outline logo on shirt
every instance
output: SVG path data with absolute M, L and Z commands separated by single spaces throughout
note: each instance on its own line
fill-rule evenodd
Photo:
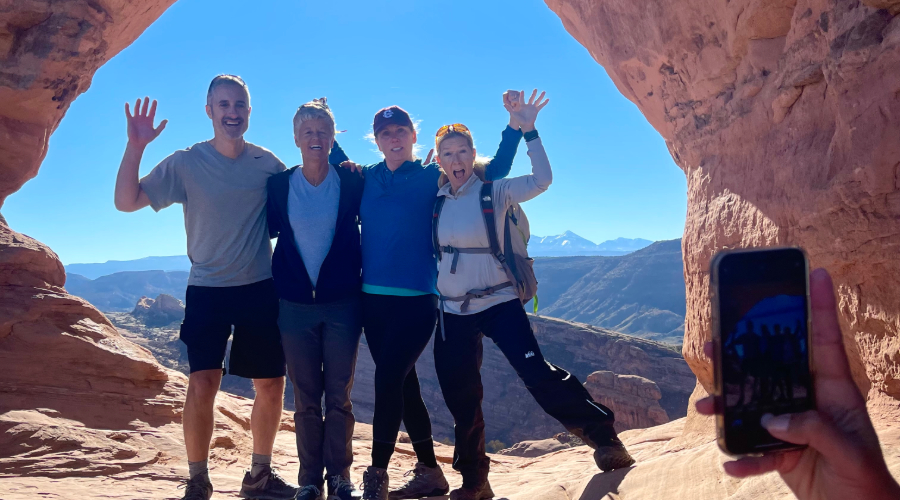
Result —
M 487 202 L 492 200 L 490 196 L 485 196 L 484 198 L 483 196 L 483 201 Z
M 525 354 L 525 358 L 527 359 L 531 358 L 535 356 L 535 353 L 532 351 L 530 351 Z
M 388 109 L 384 111 L 383 116 L 385 118 L 391 118 L 393 115 L 393 111 L 390 109 Z

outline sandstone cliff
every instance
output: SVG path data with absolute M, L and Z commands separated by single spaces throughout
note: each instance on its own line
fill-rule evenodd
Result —
M 900 392 L 900 241 L 900 60 L 900 3 L 896 0 L 736 0 L 729 2 L 701 0 L 635 2 L 630 0 L 546 0 L 572 35 L 602 64 L 621 92 L 636 105 L 665 140 L 676 163 L 684 171 L 688 182 L 688 211 L 683 242 L 687 296 L 687 312 L 684 355 L 706 390 L 712 381 L 710 362 L 702 354 L 702 344 L 710 335 L 708 262 L 719 249 L 763 245 L 799 245 L 808 250 L 813 266 L 827 267 L 838 288 L 842 322 L 857 382 L 872 402 L 886 396 L 888 407 L 896 408 Z

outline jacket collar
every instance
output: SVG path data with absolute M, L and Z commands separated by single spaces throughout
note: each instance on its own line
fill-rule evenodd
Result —
M 441 187 L 438 193 L 438 196 L 444 196 L 450 199 L 457 199 L 463 196 L 471 190 L 474 189 L 480 189 L 480 185 L 482 182 L 474 172 L 460 188 L 455 195 L 451 193 L 451 185 L 449 181 Z

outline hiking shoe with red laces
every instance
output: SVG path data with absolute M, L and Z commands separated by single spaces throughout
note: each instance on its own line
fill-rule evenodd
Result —
M 182 500 L 208 500 L 212 497 L 213 491 L 213 487 L 207 474 L 201 473 L 188 480 L 183 486 L 185 489 L 185 494 Z
M 298 493 L 299 487 L 288 482 L 281 477 L 275 470 L 270 468 L 266 471 L 262 472 L 256 477 L 251 476 L 250 471 L 246 471 L 239 494 L 240 498 L 260 500 L 293 500 Z
M 408 471 L 404 476 L 412 476 L 405 485 L 398 489 L 390 492 L 388 498 L 392 500 L 415 499 L 446 495 L 449 490 L 449 485 L 439 465 L 436 467 L 428 467 L 423 462 L 418 462 L 413 470 Z
M 605 472 L 617 469 L 629 467 L 636 462 L 630 455 L 622 443 L 608 446 L 601 446 L 595 449 L 593 456 L 596 464 L 601 470 Z
M 485 481 L 485 483 L 479 487 L 461 487 L 450 492 L 449 500 L 486 500 L 494 498 L 494 493 L 488 481 Z

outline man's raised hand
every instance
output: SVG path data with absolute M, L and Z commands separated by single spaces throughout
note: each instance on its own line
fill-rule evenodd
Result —
M 151 105 L 149 97 L 145 97 L 142 105 L 141 98 L 136 101 L 133 116 L 128 103 L 125 104 L 125 109 L 127 121 L 127 130 L 129 143 L 139 147 L 144 147 L 155 139 L 164 129 L 168 120 L 162 120 L 157 127 L 153 127 L 157 105 L 157 101 L 153 100 Z

